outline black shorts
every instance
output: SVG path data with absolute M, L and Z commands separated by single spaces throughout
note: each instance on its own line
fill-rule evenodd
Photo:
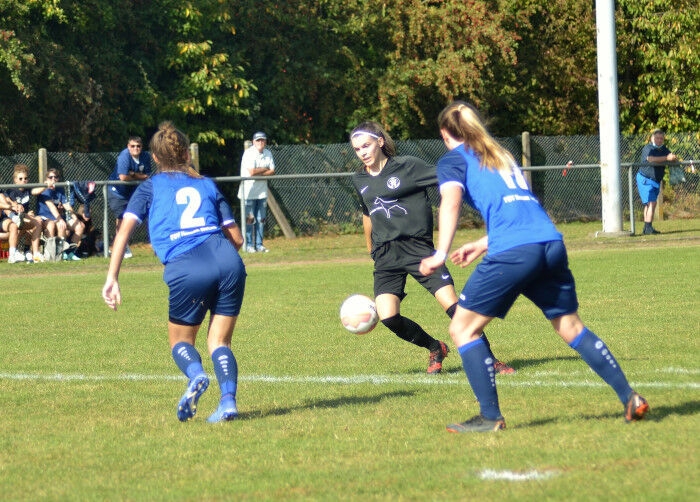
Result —
M 405 289 L 407 276 L 410 275 L 433 295 L 441 288 L 448 285 L 454 286 L 453 278 L 445 265 L 439 268 L 436 272 L 429 276 L 422 275 L 419 270 L 419 266 L 422 259 L 433 254 L 434 250 L 432 243 L 416 239 L 402 239 L 385 243 L 371 254 L 374 261 L 374 293 L 375 297 L 381 294 L 392 294 L 402 299 L 406 296 Z

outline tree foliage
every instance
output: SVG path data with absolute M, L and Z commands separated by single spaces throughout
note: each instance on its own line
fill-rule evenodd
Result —
M 619 0 L 617 18 L 619 49 L 618 63 L 621 73 L 621 129 L 630 133 L 647 132 L 656 127 L 662 127 L 669 131 L 682 132 L 696 131 L 700 122 L 700 6 L 697 0 Z
M 242 141 L 261 128 L 277 143 L 327 143 L 347 141 L 347 132 L 360 120 L 373 119 L 383 122 L 397 138 L 435 137 L 435 115 L 450 99 L 464 99 L 475 103 L 491 120 L 491 130 L 498 135 L 515 135 L 526 129 L 535 134 L 594 134 L 598 131 L 595 1 L 584 0 L 324 0 L 2 0 L 0 6 L 0 154 L 37 149 L 95 151 L 120 149 L 130 133 L 148 137 L 162 119 L 173 120 L 199 144 L 204 166 L 214 172 L 237 172 Z M 672 131 L 696 130 L 700 116 L 700 44 L 697 30 L 700 20 L 697 0 L 620 0 L 616 3 L 621 131 L 644 132 L 658 125 Z

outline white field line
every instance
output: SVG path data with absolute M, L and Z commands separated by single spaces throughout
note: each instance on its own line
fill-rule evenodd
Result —
M 559 474 L 557 471 L 541 471 L 533 470 L 522 472 L 517 471 L 485 469 L 478 473 L 478 477 L 483 480 L 509 481 L 513 482 L 530 481 L 536 481 L 548 479 Z
M 380 385 L 468 385 L 464 374 L 445 374 L 437 376 L 417 375 L 389 375 L 317 376 L 244 374 L 239 376 L 239 382 L 254 382 L 280 384 L 314 384 L 359 385 L 365 384 Z M 522 370 L 517 375 L 498 377 L 498 385 L 509 387 L 606 387 L 605 383 L 590 372 L 537 372 L 530 374 Z M 184 381 L 184 375 L 128 374 L 78 374 L 56 373 L 52 374 L 0 372 L 0 380 L 19 380 L 79 382 L 119 381 Z M 638 379 L 629 381 L 633 387 L 638 388 L 700 389 L 700 382 L 673 382 L 660 379 Z M 672 368 L 668 373 L 688 375 L 694 375 L 698 373 L 695 369 L 677 371 L 681 368 Z

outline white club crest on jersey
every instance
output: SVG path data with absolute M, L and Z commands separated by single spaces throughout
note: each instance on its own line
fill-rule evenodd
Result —
M 399 178 L 397 177 L 391 177 L 387 180 L 386 184 L 388 188 L 393 190 L 398 189 L 401 183 Z

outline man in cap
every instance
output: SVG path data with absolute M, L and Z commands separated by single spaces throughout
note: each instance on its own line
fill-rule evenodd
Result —
M 269 252 L 263 245 L 263 235 L 267 209 L 267 180 L 243 180 L 239 186 L 238 197 L 244 202 L 246 218 L 245 233 L 245 251 L 250 253 L 259 252 Z M 264 132 L 259 131 L 252 136 L 253 143 L 243 154 L 241 164 L 241 177 L 245 178 L 272 175 L 275 169 L 274 160 L 271 152 L 266 147 L 268 138 Z

